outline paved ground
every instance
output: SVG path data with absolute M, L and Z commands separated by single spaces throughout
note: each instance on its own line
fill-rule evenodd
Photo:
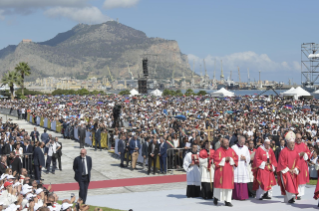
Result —
M 183 189 L 148 191 L 150 192 L 143 192 L 125 193 L 108 195 L 92 196 L 88 196 L 87 203 L 96 206 L 107 206 L 115 209 L 126 210 L 132 209 L 135 211 L 150 211 L 148 210 L 157 211 L 174 211 L 178 210 L 189 211 L 199 210 L 203 211 L 214 210 L 230 210 L 261 211 L 294 211 L 303 209 L 308 210 L 312 210 L 317 209 L 317 201 L 312 198 L 315 187 L 313 186 L 307 186 L 306 195 L 299 201 L 292 205 L 283 203 L 283 196 L 280 195 L 280 190 L 278 186 L 274 186 L 274 195 L 272 200 L 263 200 L 251 199 L 244 201 L 232 201 L 234 208 L 225 207 L 223 203 L 219 203 L 218 209 L 213 203 L 213 200 L 204 200 L 201 198 L 187 198 L 185 195 L 185 185 Z M 126 202 L 125 203 L 121 203 L 120 199 Z
M 111 153 L 106 150 L 96 151 L 92 148 L 88 146 L 88 155 L 92 157 L 93 161 L 93 166 L 91 178 L 92 181 L 107 180 L 129 178 L 144 177 L 148 177 L 145 171 L 144 172 L 139 165 L 137 171 L 132 171 L 129 169 L 119 167 L 119 159 Z M 62 151 L 62 167 L 63 171 L 56 170 L 55 174 L 46 174 L 42 171 L 42 178 L 44 178 L 44 183 L 48 184 L 50 182 L 53 184 L 70 183 L 74 183 L 73 161 L 75 157 L 79 155 L 80 151 L 79 145 L 80 144 L 70 139 L 63 139 L 61 134 L 56 133 L 52 131 L 48 131 L 48 133 L 58 137 L 63 146 Z M 89 190 L 88 195 L 95 195 L 119 193 L 136 192 L 142 191 L 174 189 L 179 188 L 184 188 L 186 183 L 176 183 L 172 184 L 148 185 L 115 188 L 99 189 Z M 18 123 L 20 128 L 24 128 L 30 134 L 35 126 L 23 120 L 17 120 L 17 118 L 11 116 L 7 118 L 13 119 L 13 122 Z M 68 197 L 72 191 L 70 192 L 64 191 L 58 193 L 62 197 Z M 38 127 L 37 128 L 41 135 L 43 132 L 44 128 Z M 6 121 L 6 115 L 0 115 Z M 150 176 L 155 176 L 151 174 Z

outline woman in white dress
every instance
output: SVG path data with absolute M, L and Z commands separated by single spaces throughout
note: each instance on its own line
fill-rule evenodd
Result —
M 20 142 L 17 142 L 16 146 L 15 151 L 16 156 L 20 156 L 19 157 L 22 163 L 24 161 L 22 160 L 23 154 L 23 149 L 20 144 Z
M 318 156 L 316 151 L 314 151 L 311 158 L 310 157 L 310 161 L 308 163 L 309 170 L 309 174 L 310 178 L 317 179 L 318 177 L 318 173 L 315 167 L 315 166 L 317 162 Z

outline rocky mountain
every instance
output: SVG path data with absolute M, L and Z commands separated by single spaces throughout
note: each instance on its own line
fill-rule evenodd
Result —
M 12 45 L 0 50 L 0 74 L 8 70 L 12 70 L 17 63 L 21 61 L 28 62 L 32 70 L 32 75 L 28 80 L 34 80 L 35 78 L 51 76 L 60 77 L 69 76 L 80 79 L 84 79 L 88 77 L 110 77 L 108 67 L 112 73 L 113 78 L 131 78 L 128 70 L 128 66 L 136 79 L 138 74 L 142 75 L 142 59 L 147 55 L 149 62 L 149 70 L 151 78 L 164 79 L 171 78 L 173 69 L 175 77 L 180 77 L 184 74 L 186 76 L 190 76 L 191 72 L 187 56 L 182 54 L 176 41 L 157 38 L 148 38 L 145 33 L 119 23 L 115 21 L 110 21 L 102 24 L 92 25 L 80 24 L 68 31 L 57 35 L 52 39 L 45 42 L 37 43 L 27 41 L 23 41 L 16 46 Z

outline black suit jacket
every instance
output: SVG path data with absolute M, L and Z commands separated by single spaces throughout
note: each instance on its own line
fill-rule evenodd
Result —
M 82 158 L 83 157 L 79 156 L 75 158 L 74 161 L 73 165 L 73 169 L 75 173 L 75 175 L 74 179 L 79 182 L 81 180 L 83 169 Z M 92 167 L 92 160 L 90 156 L 86 156 L 86 159 L 88 171 L 88 178 L 90 182 L 91 171 Z
M 45 164 L 44 154 L 43 153 L 40 147 L 36 147 L 34 150 L 33 155 L 33 159 L 35 167 L 36 166 L 44 166 Z M 31 148 L 33 147 L 29 145 L 30 149 Z
M 39 140 L 39 132 L 37 131 L 32 131 L 30 135 L 31 136 L 33 141 L 34 141 L 36 140 L 34 139 Z
M 10 149 L 10 144 L 6 144 L 4 147 L 4 154 L 10 154 L 11 150 Z M 12 146 L 12 150 L 14 150 L 14 146 Z
M 84 140 L 86 136 L 86 128 L 84 127 L 79 127 L 78 130 L 78 135 L 81 140 Z
M 23 150 L 24 155 L 26 153 L 33 153 L 33 146 L 29 145 L 28 146 L 27 150 L 25 145 L 24 147 Z
M 158 154 L 159 152 L 159 146 L 156 142 L 155 145 L 154 153 L 155 157 L 154 155 L 155 158 Z M 151 157 L 150 155 L 152 152 L 152 147 L 154 144 L 152 139 L 151 144 L 149 144 L 148 152 L 149 152 L 148 156 Z

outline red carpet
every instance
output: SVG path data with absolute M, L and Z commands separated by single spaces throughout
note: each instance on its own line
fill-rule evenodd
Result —
M 186 180 L 186 175 L 184 174 L 182 175 L 174 175 L 164 176 L 144 177 L 138 178 L 120 179 L 112 180 L 92 181 L 90 182 L 89 189 L 105 188 L 118 187 L 131 186 L 142 185 L 159 184 L 168 183 L 185 182 Z M 79 188 L 78 183 L 65 183 L 63 184 L 52 184 L 52 191 L 63 191 L 78 190 Z

